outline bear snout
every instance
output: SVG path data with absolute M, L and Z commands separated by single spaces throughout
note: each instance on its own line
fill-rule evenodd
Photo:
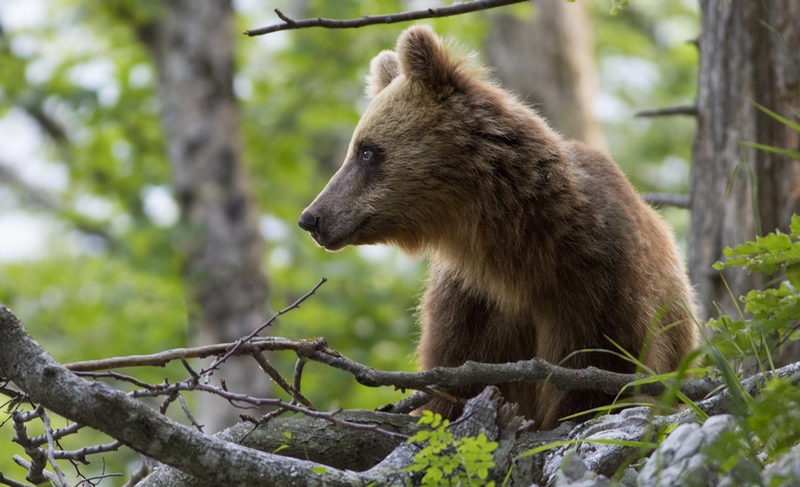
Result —
M 301 213 L 298 221 L 298 225 L 304 230 L 307 231 L 313 235 L 315 234 L 318 227 L 319 217 L 307 211 Z

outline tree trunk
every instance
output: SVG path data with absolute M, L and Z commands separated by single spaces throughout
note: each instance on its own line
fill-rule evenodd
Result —
M 742 145 L 745 141 L 798 150 L 798 134 L 759 110 L 756 103 L 788 118 L 793 118 L 800 107 L 800 4 L 795 0 L 775 0 L 764 2 L 745 0 L 701 0 L 702 19 L 698 97 L 698 127 L 693 149 L 693 172 L 691 186 L 692 213 L 689 246 L 689 265 L 691 278 L 699 293 L 705 317 L 717 316 L 717 307 L 725 314 L 738 315 L 731 296 L 738 297 L 755 288 L 763 288 L 765 281 L 762 275 L 749 275 L 740 269 L 713 270 L 711 265 L 722 258 L 722 248 L 732 247 L 775 229 L 788 232 L 791 214 L 800 212 L 800 162 Z
M 503 86 L 512 90 L 528 102 L 536 106 L 539 111 L 558 130 L 569 138 L 581 140 L 600 150 L 607 150 L 606 142 L 599 125 L 592 114 L 591 105 L 596 91 L 597 77 L 594 62 L 594 44 L 589 17 L 583 2 L 568 3 L 562 0 L 536 0 L 534 4 L 534 11 L 530 18 L 525 19 L 511 14 L 495 13 L 492 17 L 492 23 L 486 46 L 486 52 L 489 64 L 495 67 L 495 74 Z
M 199 343 L 231 342 L 248 333 L 265 321 L 267 284 L 262 265 L 263 244 L 258 231 L 256 209 L 247 189 L 241 155 L 239 112 L 233 91 L 234 60 L 233 43 L 233 12 L 230 0 L 207 2 L 173 0 L 165 3 L 165 16 L 152 32 L 139 34 L 151 48 L 157 63 L 163 123 L 168 136 L 168 148 L 173 171 L 175 191 L 181 210 L 183 236 L 180 244 L 186 255 L 187 309 Z M 220 375 L 232 390 L 264 396 L 269 388 L 265 374 L 253 370 L 254 360 L 227 362 Z M 236 422 L 238 412 L 219 399 L 201 405 L 199 419 L 212 432 Z

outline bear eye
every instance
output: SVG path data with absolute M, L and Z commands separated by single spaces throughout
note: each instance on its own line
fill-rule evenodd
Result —
M 354 156 L 355 159 L 364 169 L 378 167 L 383 162 L 383 152 L 379 146 L 367 141 L 363 141 L 358 144 Z

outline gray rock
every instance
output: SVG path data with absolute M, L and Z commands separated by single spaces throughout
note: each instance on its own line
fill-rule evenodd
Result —
M 561 447 L 549 454 L 545 460 L 543 475 L 548 484 L 562 485 L 601 486 L 610 485 L 609 477 L 614 476 L 621 467 L 638 454 L 638 448 L 625 446 L 600 444 L 591 442 L 593 440 L 649 441 L 653 432 L 652 413 L 649 408 L 630 408 L 619 413 L 607 415 L 579 425 L 568 434 L 570 439 L 585 439 L 590 441 Z M 565 475 L 565 468 L 578 468 L 571 465 L 579 461 L 587 468 L 587 473 L 579 479 Z M 622 476 L 618 484 L 625 485 L 633 485 L 632 474 Z M 562 483 L 568 481 L 591 482 L 583 484 Z
M 734 431 L 736 427 L 735 418 L 730 415 L 720 415 L 709 418 L 702 426 L 695 423 L 681 424 L 668 436 L 646 462 L 639 476 L 637 483 L 638 487 L 702 487 L 719 485 L 719 466 L 704 453 L 703 449 L 718 439 L 723 433 Z

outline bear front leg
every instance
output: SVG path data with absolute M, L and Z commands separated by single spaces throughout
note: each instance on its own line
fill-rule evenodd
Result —
M 535 346 L 524 346 L 533 342 L 533 328 L 529 328 L 530 336 L 525 339 L 510 336 L 511 323 L 503 318 L 493 304 L 485 297 L 465 286 L 464 282 L 447 269 L 433 265 L 431 271 L 431 277 L 420 307 L 420 313 L 422 332 L 417 351 L 420 368 L 425 371 L 437 366 L 456 367 L 468 361 L 499 363 L 514 361 L 534 356 Z M 455 420 L 461 413 L 461 407 L 443 399 L 435 399 L 422 408 Z M 501 390 L 508 400 L 509 388 L 518 389 L 522 386 L 527 390 L 523 396 L 514 390 L 515 402 L 526 402 L 522 409 L 532 410 L 536 395 L 528 385 L 500 385 Z M 448 391 L 457 397 L 468 398 L 475 396 L 485 387 L 481 384 Z

